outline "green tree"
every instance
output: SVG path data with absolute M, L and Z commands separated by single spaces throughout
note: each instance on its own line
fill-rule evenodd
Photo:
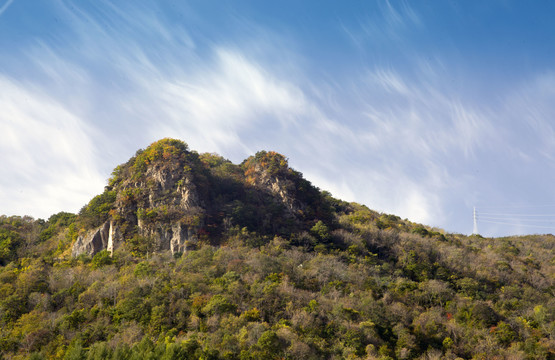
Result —
M 15 259 L 16 253 L 17 248 L 21 245 L 23 241 L 21 237 L 17 232 L 1 228 L 0 229 L 0 265 L 3 266 L 9 262 Z
M 109 252 L 107 250 L 103 250 L 93 256 L 91 263 L 92 268 L 96 269 L 101 267 L 104 266 L 112 264 L 112 259 Z
M 329 232 L 329 228 L 320 220 L 310 229 L 311 234 L 316 237 L 319 241 L 326 243 L 329 242 L 329 241 L 331 237 Z

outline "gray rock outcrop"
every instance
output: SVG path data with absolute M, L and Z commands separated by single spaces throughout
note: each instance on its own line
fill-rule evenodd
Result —
M 89 231 L 83 235 L 79 236 L 73 246 L 72 251 L 72 256 L 77 256 L 81 254 L 87 254 L 93 256 L 97 253 L 107 248 L 109 239 L 110 231 L 110 222 L 107 222 L 98 228 Z
M 196 230 L 179 222 L 171 223 L 169 224 L 159 223 L 146 226 L 139 221 L 139 233 L 144 237 L 154 240 L 157 251 L 165 251 L 169 250 L 173 254 L 186 252 L 188 244 L 192 244 L 197 242 L 198 238 Z
M 103 225 L 78 237 L 72 248 L 72 255 L 77 256 L 84 253 L 92 256 L 105 249 L 112 253 L 124 244 L 125 240 L 137 234 L 148 241 L 152 241 L 153 251 L 169 251 L 173 254 L 186 252 L 187 244 L 198 242 L 198 230 L 203 224 L 204 202 L 200 196 L 191 174 L 183 170 L 183 164 L 173 164 L 168 167 L 153 165 L 146 170 L 144 178 L 139 181 L 127 179 L 120 184 L 114 206 L 114 215 Z M 187 217 L 200 219 L 196 225 L 184 224 L 182 220 Z
M 253 229 L 261 233 L 286 233 L 313 224 L 317 214 L 326 214 L 327 209 L 318 190 L 295 171 L 288 167 L 287 159 L 282 155 L 274 152 L 260 152 L 237 165 L 214 154 L 200 154 L 188 150 L 186 143 L 173 139 L 162 139 L 141 150 L 126 163 L 116 167 L 104 193 L 94 198 L 86 208 L 84 226 L 89 229 L 86 224 L 104 224 L 79 236 L 72 249 L 73 257 L 83 253 L 93 255 L 105 249 L 112 253 L 125 244 L 134 253 L 169 251 L 173 254 L 186 252 L 189 244 L 193 244 L 208 236 L 210 241 L 217 240 L 232 227 Z M 91 219 L 91 214 L 102 218 Z

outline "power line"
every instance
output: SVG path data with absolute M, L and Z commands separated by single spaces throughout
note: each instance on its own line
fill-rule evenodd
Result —
M 555 219 L 525 219 L 519 218 L 499 217 L 483 217 L 477 216 L 477 220 L 481 221 L 492 220 L 512 221 L 527 222 L 546 223 L 555 222 Z
M 506 213 L 483 213 L 481 212 L 477 214 L 479 215 L 483 215 L 500 216 L 509 216 L 528 217 L 551 217 L 555 218 L 555 214 L 526 214 Z
M 545 204 L 541 205 L 517 205 L 495 206 L 488 206 L 480 207 L 480 209 L 485 209 L 490 212 L 479 212 L 475 206 L 473 209 L 473 226 L 474 224 L 473 234 L 478 234 L 478 222 L 487 224 L 506 225 L 514 227 L 520 227 L 555 230 L 555 214 L 542 214 L 540 209 L 552 211 L 555 204 Z
M 519 205 L 513 204 L 515 205 L 510 205 L 490 206 L 480 206 L 480 209 L 498 209 L 517 208 L 534 208 L 551 207 L 555 207 L 555 204 L 551 204 L 533 205 Z
M 482 222 L 490 223 L 492 224 L 507 225 L 511 225 L 519 227 L 527 227 L 538 228 L 555 230 L 555 225 L 550 227 L 548 226 L 542 226 L 530 224 L 525 224 L 517 223 L 511 222 L 513 223 L 505 222 L 501 222 L 485 220 L 482 220 Z

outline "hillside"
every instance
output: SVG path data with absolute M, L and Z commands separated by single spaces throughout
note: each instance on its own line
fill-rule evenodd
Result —
M 0 358 L 11 359 L 441 359 L 555 359 L 555 236 L 549 235 L 491 238 L 454 234 L 377 212 L 362 205 L 341 201 L 313 186 L 278 153 L 261 151 L 237 165 L 216 154 L 198 154 L 180 140 L 163 139 L 140 151 L 126 163 L 116 167 L 103 193 L 93 198 L 78 214 L 57 213 L 45 221 L 28 217 L 0 216 Z

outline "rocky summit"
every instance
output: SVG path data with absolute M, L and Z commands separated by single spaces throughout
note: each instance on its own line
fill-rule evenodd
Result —
M 94 255 L 103 250 L 113 251 L 126 244 L 138 251 L 157 252 L 170 250 L 172 254 L 183 253 L 203 237 L 213 242 L 232 226 L 262 233 L 287 234 L 300 229 L 312 227 L 319 219 L 330 220 L 331 214 L 322 194 L 296 171 L 290 168 L 285 157 L 275 152 L 262 151 L 247 159 L 241 165 L 236 165 L 216 154 L 200 154 L 189 150 L 186 143 L 174 139 L 163 139 L 136 153 L 127 163 L 116 167 L 103 194 L 96 197 L 80 211 L 85 226 L 72 247 L 72 256 L 83 254 Z

